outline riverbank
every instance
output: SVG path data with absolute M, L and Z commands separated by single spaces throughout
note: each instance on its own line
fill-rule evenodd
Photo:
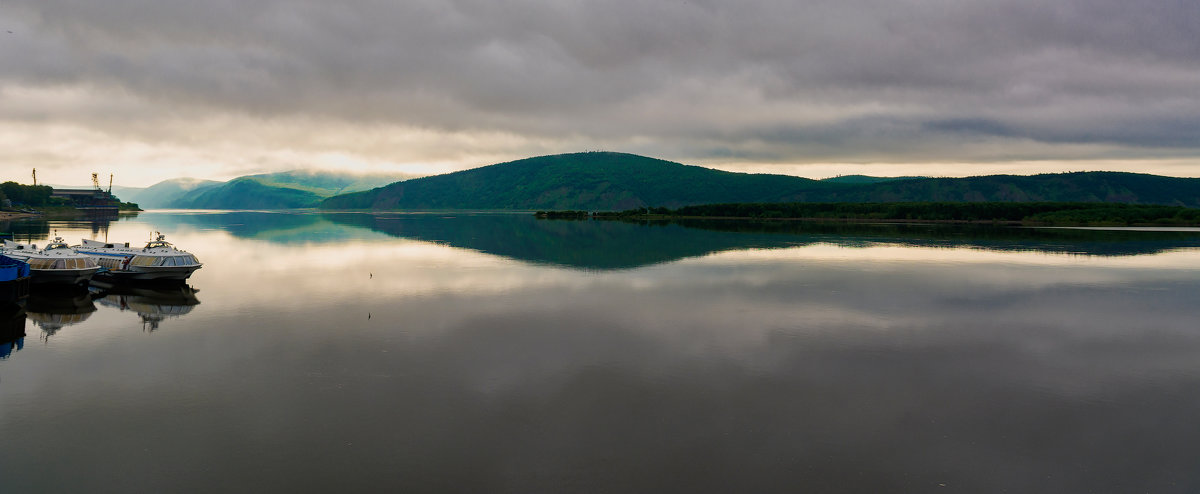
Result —
M 589 214 L 591 218 L 626 220 L 684 219 L 737 219 L 787 221 L 894 222 L 991 224 L 1037 226 L 1200 226 L 1200 209 L 1175 206 L 1110 203 L 993 203 L 775 203 L 719 204 L 685 206 L 677 209 L 657 208 L 643 208 L 617 212 L 597 212 Z M 559 214 L 564 218 L 575 218 L 574 211 L 561 212 L 540 212 L 539 217 L 552 218 Z
M 1083 221 L 1061 220 L 1050 221 L 999 219 L 970 219 L 889 218 L 843 217 L 780 217 L 768 218 L 748 216 L 661 215 L 657 214 L 610 215 L 597 214 L 589 217 L 600 220 L 643 221 L 702 220 L 724 220 L 786 222 L 818 222 L 860 224 L 908 224 L 979 225 L 1041 227 L 1200 227 L 1200 222 L 1160 221 L 1120 221 L 1116 220 L 1098 221 Z M 542 219 L 590 219 L 586 217 L 570 217 L 538 216 Z
M 39 214 L 22 212 L 8 211 L 0 211 L 0 221 L 6 221 L 10 220 L 26 218 L 30 218 L 40 216 Z
M 88 210 L 67 206 L 49 206 L 38 208 L 37 212 L 5 211 L 0 211 L 0 221 L 6 221 L 31 218 L 62 219 L 74 219 L 93 218 L 98 216 L 110 216 L 114 219 L 119 216 L 130 215 L 135 215 L 143 210 L 139 209 L 123 209 L 115 211 L 109 211 L 101 212 L 94 210 Z

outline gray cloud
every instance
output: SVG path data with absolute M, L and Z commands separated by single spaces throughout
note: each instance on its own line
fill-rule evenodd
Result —
M 0 21 L 14 33 L 0 40 L 0 87 L 84 87 L 101 99 L 116 94 L 141 100 L 142 117 L 237 114 L 259 119 L 298 118 L 337 122 L 378 123 L 455 132 L 501 132 L 524 136 L 549 149 L 579 143 L 632 147 L 681 159 L 736 157 L 784 162 L 893 160 L 900 161 L 1196 156 L 1200 126 L 1200 8 L 1186 0 L 1115 1 L 817 1 L 549 2 L 529 0 L 499 3 L 478 1 L 263 1 L 9 0 L 0 10 Z M 0 119 L 73 118 L 71 113 L 50 116 L 6 115 L 0 109 Z

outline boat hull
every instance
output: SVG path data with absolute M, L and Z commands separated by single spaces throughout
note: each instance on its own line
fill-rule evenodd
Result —
M 162 281 L 185 281 L 201 266 L 196 266 L 151 266 L 133 267 L 123 270 L 109 270 L 97 273 L 96 278 L 107 278 L 115 280 Z
M 31 269 L 31 282 L 35 284 L 51 284 L 74 285 L 88 283 L 101 268 L 98 266 L 81 269 Z

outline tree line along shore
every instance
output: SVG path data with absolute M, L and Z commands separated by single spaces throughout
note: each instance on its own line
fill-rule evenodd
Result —
M 1179 206 L 1108 203 L 1016 202 L 882 202 L 878 203 L 739 203 L 694 205 L 671 209 L 663 207 L 631 209 L 617 212 L 561 211 L 539 211 L 535 213 L 540 219 L 586 219 L 718 218 L 772 220 L 901 221 L 960 223 L 996 223 L 1037 226 L 1200 226 L 1200 209 Z
M 75 216 L 82 213 L 70 200 L 53 196 L 54 191 L 53 187 L 42 185 L 25 185 L 10 181 L 0 183 L 0 219 L 12 219 L 24 217 L 44 215 L 59 216 Z M 141 211 L 137 204 L 128 202 L 121 202 L 114 197 L 112 205 L 116 206 L 119 211 Z

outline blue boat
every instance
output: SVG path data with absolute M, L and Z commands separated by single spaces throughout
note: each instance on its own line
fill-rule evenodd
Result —
M 28 297 L 30 289 L 30 267 L 27 263 L 0 254 L 0 303 L 8 302 L 17 303 L 23 303 Z

